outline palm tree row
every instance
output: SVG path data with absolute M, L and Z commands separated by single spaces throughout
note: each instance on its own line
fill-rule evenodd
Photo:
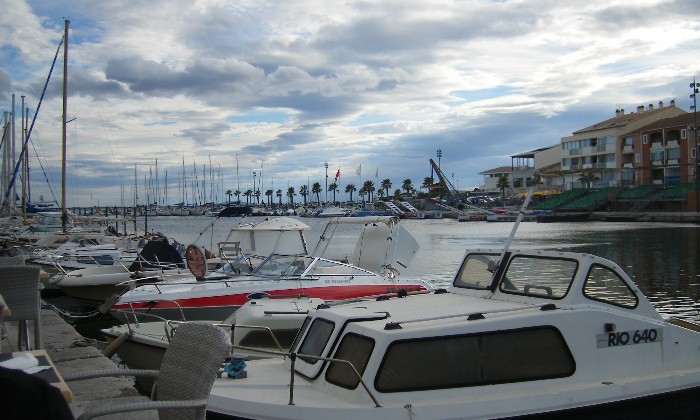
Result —
M 374 182 L 369 180 L 364 182 L 362 186 L 358 191 L 357 187 L 352 183 L 346 185 L 344 192 L 349 194 L 349 201 L 353 202 L 353 195 L 356 191 L 364 202 L 366 196 L 368 201 L 373 201 L 375 192 L 379 198 L 391 197 L 390 190 L 393 185 L 390 179 L 384 179 L 380 184 L 379 188 L 375 187 Z M 288 187 L 286 194 L 288 204 L 294 206 L 294 197 L 300 195 L 303 199 L 303 204 L 308 205 L 313 195 L 315 199 L 316 204 L 321 205 L 321 199 L 320 195 L 323 191 L 320 182 L 312 183 L 310 190 L 308 185 L 303 185 L 299 187 L 298 195 L 294 187 Z M 257 190 L 235 191 L 229 189 L 225 193 L 228 198 L 229 207 L 231 203 L 231 197 L 235 196 L 238 204 L 242 203 L 239 196 L 243 195 L 246 200 L 246 206 L 254 202 L 260 203 L 261 191 Z M 402 183 L 402 188 L 394 190 L 393 196 L 398 197 L 404 194 L 408 195 L 416 192 L 411 179 L 405 179 Z M 283 206 L 282 201 L 283 191 L 279 189 L 275 191 L 269 189 L 264 192 L 268 206 L 272 206 L 273 202 L 273 197 L 276 197 L 278 206 Z M 336 203 L 336 193 L 340 192 L 338 184 L 334 182 L 328 185 L 328 192 L 332 192 L 333 196 L 332 202 Z

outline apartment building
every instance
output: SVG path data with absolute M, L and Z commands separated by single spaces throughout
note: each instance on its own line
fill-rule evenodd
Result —
M 666 119 L 688 114 L 675 106 L 675 101 L 668 106 L 664 106 L 663 102 L 659 102 L 656 108 L 651 104 L 637 107 L 636 112 L 626 113 L 623 108 L 616 110 L 614 117 L 577 131 L 571 136 L 561 138 L 561 167 L 558 173 L 562 178 L 565 189 L 585 186 L 579 179 L 586 173 L 592 173 L 595 179 L 590 186 L 596 188 L 640 185 L 639 179 L 642 175 L 644 140 L 639 130 Z M 640 145 L 635 148 L 635 135 L 640 136 Z M 673 149 L 676 143 L 671 142 L 670 146 L 664 146 L 664 150 Z M 658 153 L 651 156 L 652 151 L 649 146 L 651 160 L 659 157 Z M 648 165 L 651 172 L 659 177 L 659 172 L 652 171 L 652 165 Z M 639 162 L 635 162 L 636 158 L 635 149 L 639 154 Z M 635 168 L 635 163 L 639 163 L 639 174 Z M 668 166 L 668 160 L 661 160 Z M 648 132 L 648 136 L 655 133 Z M 680 141 L 680 131 L 678 135 Z
M 638 132 L 624 138 L 622 151 L 623 167 L 633 169 L 633 180 L 635 186 L 652 184 L 669 186 L 696 182 L 698 164 L 696 131 L 691 129 L 695 126 L 695 115 L 691 113 L 686 113 L 674 117 L 661 120 L 641 128 Z

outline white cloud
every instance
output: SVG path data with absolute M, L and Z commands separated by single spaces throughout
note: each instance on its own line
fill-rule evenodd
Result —
M 688 110 L 686 87 L 696 71 L 696 53 L 700 44 L 700 22 L 690 19 L 700 11 L 695 0 L 582 1 L 529 0 L 501 1 L 296 1 L 154 0 L 150 2 L 112 1 L 18 1 L 0 17 L 0 107 L 9 109 L 10 93 L 27 96 L 29 106 L 34 110 L 62 31 L 63 15 L 71 18 L 69 92 L 69 115 L 74 118 L 70 141 L 75 170 L 71 184 L 74 205 L 85 205 L 98 186 L 103 193 L 102 202 L 120 199 L 122 185 L 131 185 L 135 165 L 177 168 L 183 160 L 221 167 L 226 185 L 235 185 L 235 155 L 242 174 L 265 163 L 265 171 L 279 182 L 296 186 L 323 175 L 323 161 L 347 173 L 360 165 L 382 164 L 381 174 L 397 184 L 408 177 L 419 183 L 429 172 L 428 160 L 439 146 L 443 151 L 442 167 L 460 179 L 460 187 L 480 185 L 479 171 L 510 163 L 509 154 L 557 143 L 562 138 L 623 106 L 631 110 L 642 104 L 677 98 L 677 105 Z M 60 56 L 32 137 L 41 142 L 41 164 L 54 174 L 60 163 Z

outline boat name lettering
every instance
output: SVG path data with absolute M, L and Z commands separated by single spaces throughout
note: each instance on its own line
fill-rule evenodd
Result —
M 628 345 L 648 343 L 658 342 L 662 341 L 662 330 L 653 329 L 648 329 L 629 331 L 614 332 L 605 334 L 597 334 L 597 348 L 614 347 Z
M 335 284 L 346 283 L 350 283 L 352 282 L 348 279 L 343 279 L 345 280 L 325 280 L 325 283 L 328 284 Z

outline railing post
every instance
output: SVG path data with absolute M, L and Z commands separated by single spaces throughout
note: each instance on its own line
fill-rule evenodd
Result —
M 291 367 L 290 372 L 291 370 L 290 387 L 289 401 L 288 405 L 294 405 L 293 399 L 294 393 L 294 385 L 295 367 L 295 363 L 297 356 L 296 352 L 292 352 L 291 354 L 290 352 Z

